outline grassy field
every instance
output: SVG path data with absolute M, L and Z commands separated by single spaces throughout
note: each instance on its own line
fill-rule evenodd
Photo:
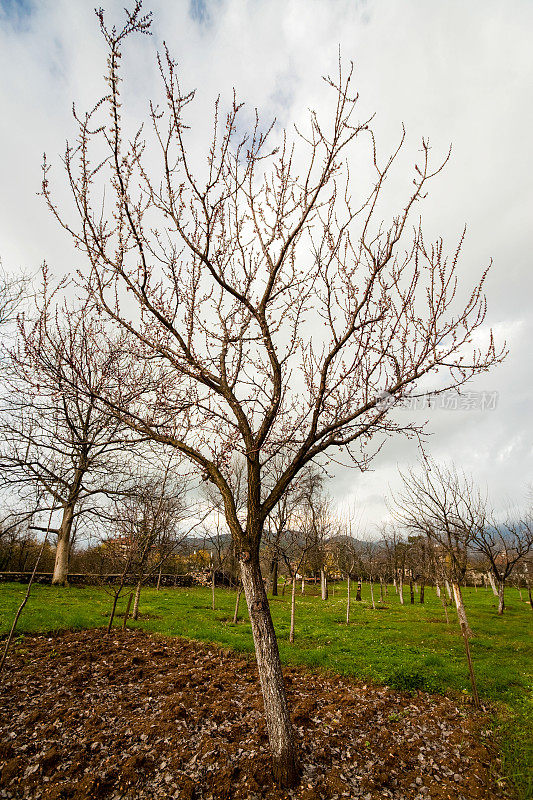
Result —
M 283 661 L 304 664 L 409 690 L 419 689 L 468 695 L 470 690 L 463 646 L 453 609 L 449 609 L 450 624 L 446 624 L 442 607 L 434 591 L 426 589 L 426 603 L 401 606 L 391 587 L 384 603 L 372 610 L 368 586 L 363 586 L 363 602 L 352 601 L 352 616 L 350 625 L 345 624 L 346 585 L 337 585 L 327 602 L 321 601 L 314 586 L 308 587 L 306 595 L 297 595 L 296 641 L 293 646 L 288 643 L 290 606 L 289 594 L 272 599 L 271 606 Z M 491 591 L 466 589 L 464 594 L 470 624 L 475 634 L 471 645 L 480 696 L 495 703 L 505 773 L 514 784 L 520 798 L 533 798 L 533 612 L 528 604 L 521 601 L 517 590 L 509 589 L 506 594 L 506 609 L 503 618 L 496 615 L 496 600 Z M 244 599 L 241 604 L 241 621 L 232 625 L 235 592 L 217 588 L 215 611 L 211 610 L 211 589 L 143 589 L 140 621 L 128 624 L 153 632 L 215 642 L 251 653 L 253 647 Z M 61 588 L 36 586 L 19 622 L 18 632 L 51 632 L 67 628 L 78 629 L 105 625 L 112 599 L 101 588 Z M 6 634 L 25 589 L 21 584 L 0 585 L 0 634 Z M 119 614 L 125 606 L 125 598 L 119 602 Z

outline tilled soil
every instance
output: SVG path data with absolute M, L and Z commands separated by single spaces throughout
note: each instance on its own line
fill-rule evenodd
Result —
M 208 645 L 147 635 L 138 630 L 106 636 L 100 630 L 66 633 L 53 637 L 26 637 L 11 651 L 0 690 L 0 798 L 37 798 L 60 800 L 168 798 L 234 800 L 253 798 L 314 800 L 347 797 L 434 800 L 493 799 L 500 795 L 490 780 L 491 752 L 487 719 L 444 697 L 419 694 L 413 697 L 389 689 L 289 667 L 285 675 L 303 767 L 303 780 L 295 791 L 278 790 L 273 783 L 256 667 L 252 660 Z

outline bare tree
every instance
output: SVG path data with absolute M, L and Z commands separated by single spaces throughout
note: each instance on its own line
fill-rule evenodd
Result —
M 346 622 L 348 625 L 350 621 L 351 603 L 351 582 L 356 566 L 360 567 L 361 555 L 361 542 L 355 539 L 355 534 L 358 529 L 355 509 L 348 507 L 343 510 L 339 515 L 339 531 L 332 546 L 336 567 L 346 580 L 347 584 Z
M 380 553 L 379 543 L 374 539 L 366 538 L 361 545 L 361 559 L 367 576 L 369 581 L 372 609 L 376 609 L 374 593 L 374 583 L 376 575 L 378 572 L 379 557 Z
M 339 523 L 332 507 L 331 499 L 321 486 L 311 481 L 302 495 L 300 504 L 304 511 L 304 520 L 301 527 L 305 530 L 306 553 L 304 565 L 316 575 L 320 574 L 320 585 L 321 599 L 324 601 L 328 599 L 328 566 L 333 561 L 334 539 L 339 532 Z
M 118 575 L 118 581 L 109 582 L 108 576 L 102 576 L 104 589 L 112 596 L 112 605 L 106 632 L 108 636 L 111 632 L 118 602 L 123 592 L 127 590 L 127 583 L 131 568 L 134 553 L 133 549 L 129 546 L 129 542 L 121 537 L 110 537 L 102 543 L 102 547 L 105 553 L 105 559 L 106 563 L 111 569 L 113 575 Z M 130 595 L 127 610 L 129 612 L 133 592 L 130 591 Z
M 412 230 L 407 222 L 444 163 L 431 167 L 429 145 L 425 140 L 400 211 L 387 223 L 380 219 L 383 191 L 404 141 L 403 133 L 394 154 L 381 161 L 369 120 L 356 121 L 357 98 L 351 95 L 352 70 L 327 79 L 333 103 L 324 122 L 312 111 L 308 128 L 295 133 L 295 143 L 257 119 L 251 129 L 242 118 L 241 105 L 234 100 L 225 116 L 217 102 L 214 131 L 201 177 L 188 153 L 187 108 L 195 96 L 179 85 L 176 65 L 167 49 L 159 57 L 164 106 L 151 105 L 151 131 L 128 134 L 121 119 L 120 64 L 123 45 L 132 33 L 149 33 L 150 20 L 137 1 L 121 29 L 107 27 L 102 10 L 97 13 L 108 50 L 108 94 L 87 114 L 76 113 L 77 143 L 66 147 L 65 164 L 76 218 L 59 210 L 51 196 L 49 164 L 44 164 L 43 193 L 52 213 L 88 259 L 89 270 L 83 282 L 93 309 L 138 342 L 118 364 L 115 391 L 104 388 L 99 399 L 135 431 L 179 450 L 220 493 L 238 558 L 254 639 L 275 776 L 281 785 L 295 785 L 299 771 L 276 639 L 260 568 L 259 549 L 266 520 L 303 467 L 331 451 L 363 470 L 388 435 L 420 436 L 422 427 L 397 419 L 382 394 L 397 401 L 416 392 L 420 380 L 439 369 L 439 390 L 456 387 L 501 359 L 490 336 L 485 352 L 472 347 L 472 335 L 486 319 L 483 280 L 468 289 L 464 305 L 459 302 L 456 269 L 460 246 L 448 260 L 441 241 L 428 247 L 419 224 Z M 368 151 L 375 176 L 368 192 L 352 183 L 347 161 L 358 143 Z M 245 521 L 239 517 L 229 478 L 232 456 L 245 464 L 247 503 Z M 262 481 L 268 463 L 279 456 L 284 464 L 275 485 Z M 162 172 L 154 177 L 143 154 L 149 143 L 151 164 L 158 148 Z
M 316 566 L 314 556 L 317 549 L 317 504 L 315 495 L 320 494 L 322 485 L 322 476 L 313 471 L 309 471 L 301 491 L 298 496 L 298 503 L 291 505 L 291 514 L 287 521 L 287 529 L 283 538 L 279 542 L 278 547 L 291 583 L 291 607 L 289 640 L 291 644 L 295 642 L 296 585 L 298 576 L 301 572 L 302 588 L 302 594 L 304 585 L 306 564 L 311 555 L 312 565 Z
M 293 559 L 299 538 L 299 532 L 296 532 L 296 539 L 291 527 L 302 514 L 302 506 L 306 506 L 307 510 L 322 486 L 324 481 L 324 476 L 310 465 L 294 479 L 271 512 L 266 522 L 264 536 L 267 554 L 270 562 L 269 569 L 272 594 L 276 596 L 278 592 L 278 576 L 280 561 L 287 560 L 287 551 L 289 550 Z M 272 472 L 271 481 L 275 485 L 280 473 L 276 469 L 276 460 L 270 466 Z
M 121 461 L 130 459 L 132 453 L 124 450 L 125 429 L 119 421 L 97 402 L 96 396 L 111 379 L 115 350 L 123 345 L 120 341 L 99 337 L 95 326 L 88 322 L 84 310 L 72 311 L 60 320 L 49 308 L 50 300 L 45 272 L 42 305 L 34 322 L 20 322 L 20 342 L 10 352 L 9 370 L 6 375 L 8 391 L 1 423 L 0 470 L 5 485 L 23 495 L 33 495 L 37 486 L 43 498 L 43 509 L 55 507 L 61 515 L 59 527 L 50 529 L 57 539 L 53 584 L 67 583 L 69 557 L 74 523 L 83 508 L 88 514 L 93 501 L 98 495 L 111 494 L 120 473 L 115 456 L 120 453 Z
M 403 488 L 394 498 L 394 513 L 397 521 L 404 525 L 411 533 L 431 539 L 440 551 L 442 563 L 446 565 L 451 583 L 460 626 L 464 641 L 475 705 L 479 708 L 479 699 L 468 640 L 471 633 L 462 596 L 461 585 L 467 572 L 469 547 L 486 525 L 487 514 L 484 500 L 471 481 L 452 468 L 441 467 L 432 462 L 427 462 L 425 471 L 417 472 L 410 470 L 402 475 Z
M 132 617 L 135 621 L 138 617 L 141 591 L 144 580 L 156 571 L 177 547 L 186 534 L 178 534 L 178 527 L 187 514 L 185 502 L 186 488 L 185 481 L 175 477 L 175 465 L 171 456 L 161 473 L 146 474 L 138 479 L 134 488 L 115 503 L 115 516 L 117 530 L 130 555 L 129 570 L 136 581 Z M 174 474 L 169 474 L 172 468 Z
M 506 583 L 515 569 L 528 555 L 533 548 L 533 524 L 531 520 L 525 519 L 521 521 L 509 521 L 503 524 L 489 523 L 482 529 L 477 530 L 471 546 L 485 557 L 489 565 L 490 573 L 497 585 L 498 607 L 498 615 L 503 614 L 505 603 L 504 591 Z
M 203 536 L 205 545 L 209 552 L 209 564 L 211 579 L 211 605 L 213 612 L 216 607 L 216 587 L 217 573 L 224 575 L 228 569 L 231 570 L 233 558 L 233 545 L 223 518 L 218 508 L 215 513 L 210 515 L 212 519 L 207 518 L 204 528 Z
M 347 536 L 342 536 L 335 544 L 334 552 L 335 554 L 336 566 L 346 579 L 347 585 L 346 624 L 350 624 L 351 602 L 351 582 L 354 569 L 358 559 L 358 553 L 356 544 L 352 539 Z
M 206 499 L 206 523 L 204 527 L 204 538 L 210 552 L 211 583 L 212 589 L 212 610 L 215 610 L 215 598 L 216 572 L 220 571 L 228 576 L 231 582 L 235 582 L 239 604 L 242 591 L 242 582 L 240 578 L 240 566 L 238 561 L 235 557 L 235 548 L 231 533 L 226 523 L 224 503 L 221 495 L 214 484 L 206 481 L 204 485 L 204 495 Z M 227 477 L 235 503 L 235 511 L 243 525 L 246 518 L 246 477 L 242 462 L 231 458 L 231 468 Z
M 234 544 L 226 523 L 222 498 L 213 485 L 207 483 L 204 488 L 204 494 L 206 498 L 206 520 L 203 527 L 203 538 L 210 555 L 211 588 L 212 610 L 216 608 L 216 586 L 217 572 L 221 575 L 224 580 L 229 579 L 230 584 L 234 583 L 237 589 L 237 599 L 234 617 L 238 617 L 238 606 L 242 592 L 242 583 L 240 579 L 240 568 L 239 563 L 235 556 Z M 238 463 L 233 466 L 232 473 L 230 477 L 233 495 L 236 501 L 236 512 L 241 519 L 246 506 L 243 469 Z
M 5 499 L 4 513 L 0 521 L 0 570 L 25 572 L 27 562 L 35 548 L 39 549 L 30 528 L 41 507 L 42 499 L 38 490 L 32 498 L 28 496 L 24 497 L 24 503 L 20 506 L 15 502 L 18 498 L 10 498 L 12 503 L 8 506 Z
M 417 535 L 408 538 L 407 558 L 410 580 L 411 603 L 414 603 L 413 580 L 419 585 L 419 601 L 422 605 L 425 601 L 425 588 L 430 570 L 432 551 L 429 538 L 424 535 Z
M 404 605 L 403 585 L 405 573 L 407 543 L 404 536 L 397 526 L 389 524 L 381 527 L 381 540 L 386 553 L 390 571 L 397 594 L 398 592 L 400 604 Z

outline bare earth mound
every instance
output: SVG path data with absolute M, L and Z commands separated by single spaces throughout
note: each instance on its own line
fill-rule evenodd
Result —
M 487 719 L 467 713 L 449 699 L 419 694 L 415 697 L 329 675 L 325 677 L 299 668 L 287 668 L 285 673 L 304 769 L 301 787 L 291 792 L 277 790 L 271 779 L 267 741 L 255 664 L 251 660 L 210 646 L 133 632 L 105 637 L 101 631 L 85 631 L 53 637 L 26 637 L 11 653 L 0 691 L 0 797 L 85 800 L 89 798 L 171 798 L 198 799 L 299 798 L 306 800 L 341 797 L 447 799 L 493 798 L 499 795 L 489 781 L 490 752 L 482 742 Z

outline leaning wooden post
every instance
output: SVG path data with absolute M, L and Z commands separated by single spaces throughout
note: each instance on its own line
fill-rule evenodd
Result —
M 242 585 L 243 584 L 239 583 L 237 594 L 235 607 L 233 619 L 233 624 L 237 624 L 238 618 L 239 607 L 242 591 Z
M 127 627 L 127 622 L 129 615 L 131 605 L 133 596 L 133 593 L 130 593 L 126 609 L 124 616 L 122 627 L 122 630 L 125 631 Z
M 347 583 L 347 602 L 346 619 L 346 623 L 349 624 L 350 620 L 350 607 L 351 593 L 350 595 L 351 585 L 350 575 L 348 572 Z
M 32 585 L 45 547 L 50 529 L 52 516 L 56 508 L 52 508 L 49 519 L 47 529 L 30 578 L 25 596 L 18 609 L 15 615 L 12 626 L 5 645 L 4 650 L 0 664 L 0 674 L 1 674 L 5 663 L 18 621 L 30 595 Z
M 295 634 L 295 606 L 296 584 L 296 574 L 294 574 L 292 581 L 291 604 L 291 614 L 290 629 L 289 642 L 294 644 Z

